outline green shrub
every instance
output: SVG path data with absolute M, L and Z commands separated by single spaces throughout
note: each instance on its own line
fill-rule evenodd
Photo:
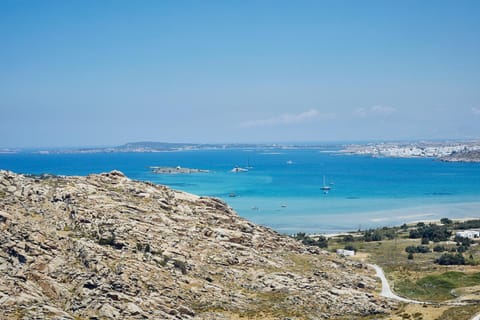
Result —
M 465 259 L 461 253 L 454 254 L 446 253 L 434 261 L 437 263 L 441 265 L 465 265 Z

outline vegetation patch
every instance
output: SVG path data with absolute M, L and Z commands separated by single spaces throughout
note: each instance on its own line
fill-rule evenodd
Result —
M 414 282 L 408 279 L 402 279 L 395 284 L 395 289 L 399 294 L 413 299 L 427 301 L 443 301 L 451 299 L 456 297 L 452 294 L 452 290 L 457 288 L 474 286 L 480 284 L 480 273 L 468 274 L 461 272 L 450 271 L 452 272 L 447 272 L 437 275 L 429 275 L 421 278 Z
M 469 306 L 464 306 L 454 307 L 447 310 L 437 319 L 440 320 L 467 320 L 471 319 L 474 314 L 478 312 L 480 312 L 480 307 L 477 305 L 471 305 Z

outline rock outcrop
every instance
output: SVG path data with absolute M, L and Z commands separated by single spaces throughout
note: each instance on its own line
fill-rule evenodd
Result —
M 294 240 L 241 218 L 223 202 L 213 198 L 200 197 L 145 182 L 132 181 L 117 171 L 84 177 L 26 176 L 0 170 L 0 319 L 229 319 L 241 317 L 254 317 L 270 319 L 303 319 L 356 318 L 371 314 L 380 315 L 389 311 L 392 306 L 376 294 L 377 281 L 364 265 L 334 256 L 317 248 L 307 247 Z
M 449 155 L 440 158 L 440 160 L 448 162 L 474 162 L 479 163 L 480 161 L 480 150 L 464 150 L 457 152 L 453 152 Z

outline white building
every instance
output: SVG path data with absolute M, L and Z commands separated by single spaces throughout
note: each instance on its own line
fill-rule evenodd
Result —
M 336 253 L 339 255 L 344 256 L 353 256 L 355 255 L 355 251 L 351 250 L 341 249 L 337 249 Z
M 464 231 L 460 231 L 456 232 L 456 236 L 460 237 L 467 238 L 471 239 L 478 238 L 480 237 L 480 231 L 470 230 L 466 230 Z

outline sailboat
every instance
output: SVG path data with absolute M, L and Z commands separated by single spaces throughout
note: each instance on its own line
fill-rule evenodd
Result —
M 250 163 L 250 158 L 247 159 L 247 164 L 246 168 L 249 169 L 253 169 L 253 167 Z
M 236 173 L 243 172 L 247 172 L 248 170 L 249 169 L 238 167 L 240 166 L 236 166 L 230 171 Z
M 331 190 L 331 186 L 327 185 L 325 182 L 325 174 L 323 177 L 323 186 L 321 187 L 321 191 L 322 190 L 326 193 Z

